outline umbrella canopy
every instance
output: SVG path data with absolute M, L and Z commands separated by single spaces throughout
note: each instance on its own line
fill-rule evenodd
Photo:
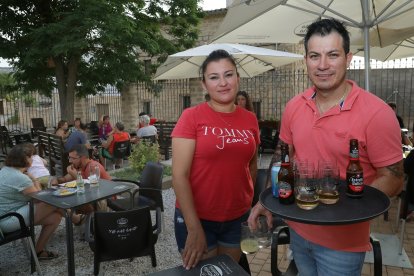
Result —
M 235 58 L 240 77 L 253 77 L 262 73 L 280 66 L 284 65 L 303 59 L 302 55 L 262 48 L 239 44 L 208 44 L 177 53 L 169 56 L 165 62 L 158 68 L 154 78 L 155 80 L 170 79 L 199 78 L 199 68 L 208 55 L 215 50 L 221 49 L 225 50 Z
M 380 47 L 370 47 L 370 57 L 377 60 L 384 61 L 399 59 L 411 56 L 414 56 L 414 37 L 398 42 L 382 48 Z M 357 50 L 354 54 L 360 56 L 364 56 L 363 48 Z
M 226 16 L 215 35 L 214 42 L 251 43 L 299 43 L 303 37 L 309 24 L 320 18 L 335 18 L 344 23 L 350 32 L 352 50 L 364 49 L 365 64 L 369 65 L 370 51 L 371 46 L 383 48 L 399 42 L 414 36 L 414 1 L 409 0 L 290 0 L 237 0 L 229 9 Z M 365 85 L 369 90 L 369 70 L 365 72 Z

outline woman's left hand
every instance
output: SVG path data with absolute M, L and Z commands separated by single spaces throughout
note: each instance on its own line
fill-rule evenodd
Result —
M 201 259 L 202 259 L 204 254 L 208 252 L 207 249 L 207 243 L 204 231 L 201 226 L 191 232 L 189 229 L 186 242 L 185 247 L 182 253 L 183 265 L 187 270 L 196 266 Z

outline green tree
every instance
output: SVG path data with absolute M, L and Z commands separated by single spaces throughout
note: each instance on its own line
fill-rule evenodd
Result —
M 75 96 L 83 96 L 105 90 L 106 85 L 115 85 L 121 92 L 130 82 L 149 81 L 158 63 L 164 61 L 167 55 L 191 47 L 197 39 L 197 25 L 203 13 L 198 6 L 198 0 L 58 0 L 2 0 L 0 7 L 0 57 L 7 59 L 15 68 L 14 77 L 23 91 L 38 91 L 48 96 L 54 88 L 58 88 L 62 118 L 73 118 Z M 142 57 L 157 57 L 153 65 L 145 67 Z

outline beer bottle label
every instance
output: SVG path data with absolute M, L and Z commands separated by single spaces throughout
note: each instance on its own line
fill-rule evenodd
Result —
M 282 198 L 288 198 L 292 195 L 293 191 L 291 185 L 289 183 L 282 181 L 280 182 L 279 183 L 279 197 Z
M 363 174 L 361 173 L 357 173 L 355 174 L 351 174 L 347 176 L 347 181 L 349 189 L 353 191 L 354 192 L 362 192 L 363 188 Z

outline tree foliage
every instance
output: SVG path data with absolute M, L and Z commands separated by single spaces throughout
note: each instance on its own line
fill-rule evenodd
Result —
M 14 78 L 24 91 L 36 90 L 47 95 L 56 87 L 59 92 L 61 105 L 62 117 L 68 119 L 73 117 L 73 107 L 75 96 L 83 96 L 105 90 L 106 85 L 114 85 L 122 91 L 126 84 L 137 81 L 149 81 L 156 65 L 146 66 L 141 57 L 155 58 L 159 62 L 163 61 L 167 55 L 193 46 L 197 38 L 197 25 L 202 14 L 196 0 L 51 0 L 2 0 L 0 7 L 0 57 L 7 59 L 15 68 Z

